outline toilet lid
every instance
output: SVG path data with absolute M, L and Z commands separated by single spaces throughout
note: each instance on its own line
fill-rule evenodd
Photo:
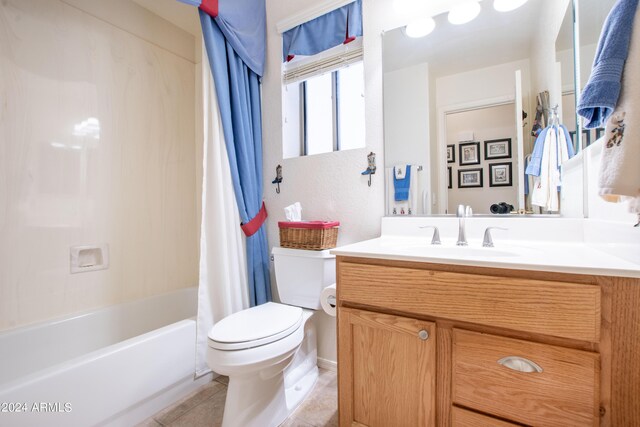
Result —
M 267 344 L 283 338 L 294 332 L 302 324 L 303 314 L 302 308 L 270 302 L 235 313 L 223 319 L 212 327 L 208 334 L 210 347 L 222 350 L 235 350 L 251 348 Z

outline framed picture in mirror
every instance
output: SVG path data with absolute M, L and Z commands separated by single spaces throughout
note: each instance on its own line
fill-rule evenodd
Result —
M 489 165 L 489 183 L 490 187 L 501 187 L 512 186 L 512 165 L 511 161 L 506 163 L 495 163 Z
M 459 164 L 460 166 L 480 164 L 480 142 L 469 142 L 465 143 L 459 143 Z
M 448 167 L 448 189 L 452 189 L 452 167 Z
M 447 163 L 455 163 L 455 145 L 453 144 L 449 145 L 447 145 L 447 153 L 446 151 L 447 157 Z
M 476 169 L 468 169 L 464 170 L 460 169 L 458 171 L 458 188 L 474 188 L 483 187 L 483 168 L 478 168 Z
M 487 160 L 506 159 L 511 158 L 511 138 L 506 138 L 502 139 L 488 140 L 484 141 L 484 159 Z

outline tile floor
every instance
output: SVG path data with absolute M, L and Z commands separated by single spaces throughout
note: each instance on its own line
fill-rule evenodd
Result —
M 188 396 L 156 414 L 138 425 L 137 427 L 200 427 L 221 426 L 227 389 L 228 378 L 220 377 L 210 383 L 200 388 Z M 307 398 L 301 404 L 297 409 L 280 427 L 338 427 L 337 400 L 337 376 L 335 372 L 320 369 L 320 375 L 314 387 Z

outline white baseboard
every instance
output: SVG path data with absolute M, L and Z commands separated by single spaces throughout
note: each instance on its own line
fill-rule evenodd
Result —
M 332 360 L 321 358 L 317 358 L 317 364 L 319 368 L 326 369 L 335 372 L 337 372 L 337 362 Z

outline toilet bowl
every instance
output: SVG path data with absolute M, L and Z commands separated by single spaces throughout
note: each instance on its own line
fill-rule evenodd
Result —
M 316 331 L 313 318 L 315 311 L 320 308 L 320 291 L 335 282 L 335 258 L 326 251 L 312 251 L 278 248 L 273 248 L 273 252 L 278 292 L 282 303 L 271 302 L 235 313 L 221 320 L 209 331 L 208 365 L 216 373 L 229 376 L 229 381 L 222 427 L 267 427 L 279 425 L 291 414 L 312 388 L 318 376 Z

